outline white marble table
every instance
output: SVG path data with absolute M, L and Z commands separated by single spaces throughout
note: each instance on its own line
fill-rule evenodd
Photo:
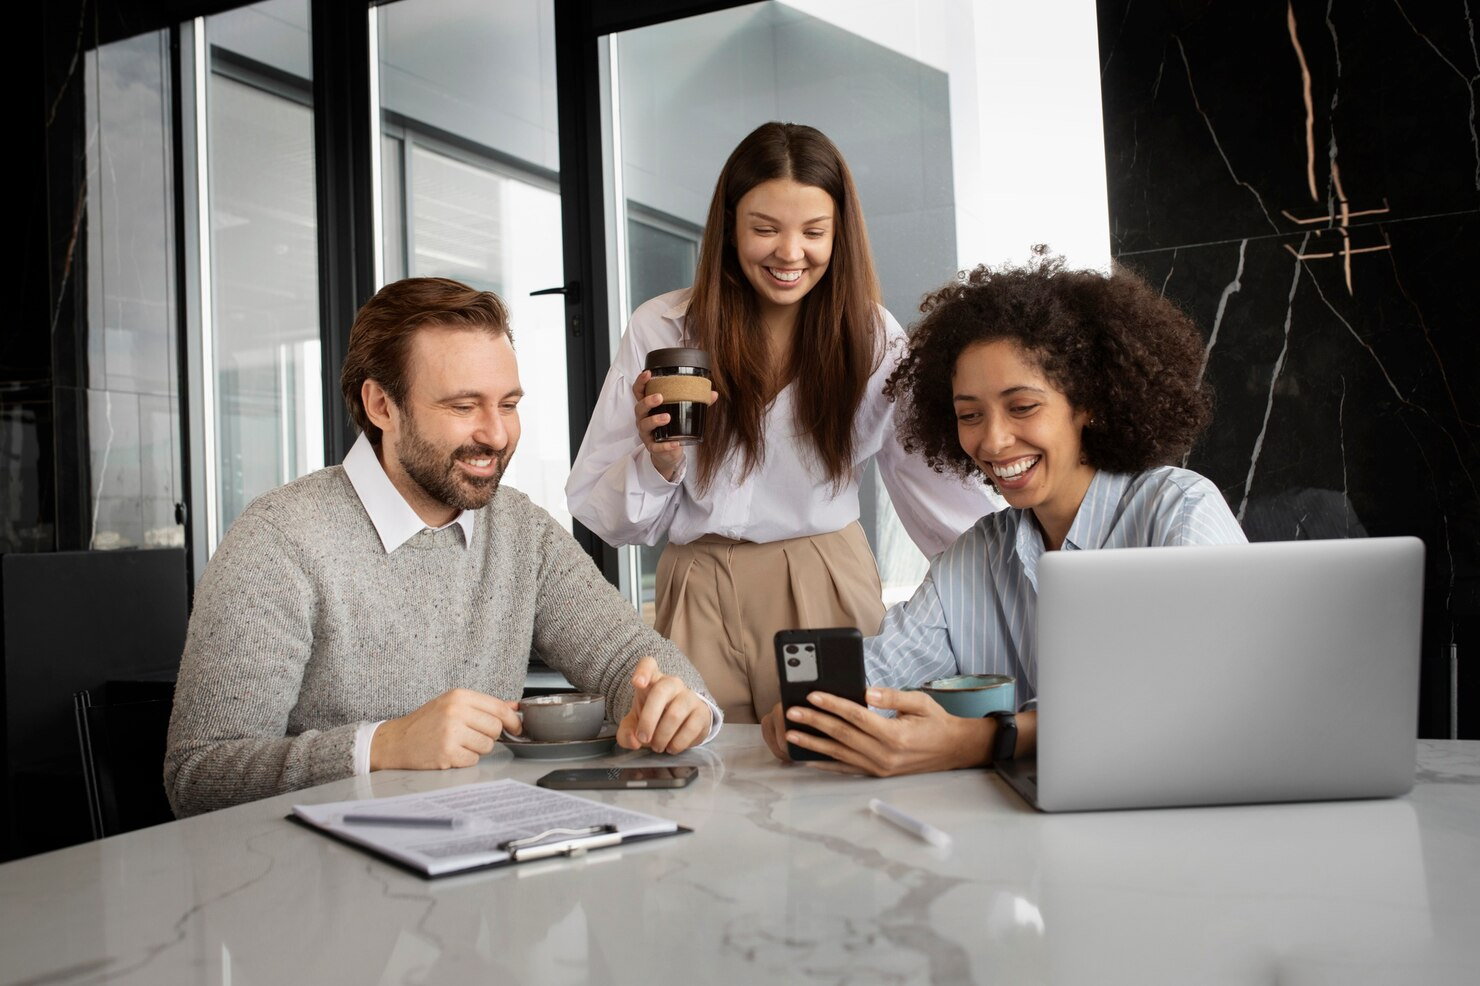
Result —
M 387 772 L 0 865 L 0 983 L 268 984 L 533 983 L 1201 983 L 1480 983 L 1480 742 L 1422 742 L 1418 786 L 1409 797 L 1385 801 L 1046 816 L 1027 810 L 992 773 L 976 771 L 882 780 L 839 777 L 774 762 L 753 726 L 731 726 L 712 748 L 681 757 L 704 768 L 687 790 L 586 793 L 676 819 L 695 833 L 587 855 L 426 881 L 282 818 L 292 803 L 392 794 L 507 776 L 530 781 L 559 765 L 514 759 L 502 748 L 474 768 L 442 773 Z M 876 795 L 954 834 L 954 847 L 944 851 L 912 838 L 865 810 Z

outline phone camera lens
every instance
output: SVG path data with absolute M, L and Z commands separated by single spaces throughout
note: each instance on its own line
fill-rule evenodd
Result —
M 796 645 L 792 644 L 787 644 L 784 651 L 788 654 L 794 654 L 798 651 Z
M 794 668 L 800 666 L 801 662 L 799 658 L 795 657 L 787 658 L 787 665 Z

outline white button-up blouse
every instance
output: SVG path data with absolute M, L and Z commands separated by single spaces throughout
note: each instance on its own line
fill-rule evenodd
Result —
M 811 458 L 811 445 L 794 440 L 794 382 L 782 390 L 765 416 L 765 461 L 742 480 L 738 454 L 722 464 L 707 493 L 697 489 L 697 447 L 690 446 L 671 483 L 654 468 L 637 434 L 632 387 L 650 350 L 693 344 L 684 332 L 689 288 L 649 300 L 634 312 L 610 368 L 566 487 L 571 514 L 610 544 L 654 544 L 665 535 L 673 543 L 684 545 L 707 533 L 759 543 L 838 531 L 859 518 L 858 475 L 871 457 L 875 460 L 894 507 L 907 533 L 927 557 L 942 551 L 980 517 L 1004 505 L 981 480 L 965 481 L 933 471 L 920 456 L 906 454 L 895 437 L 894 404 L 883 398 L 883 385 L 903 354 L 907 337 L 898 323 L 882 306 L 879 310 L 886 342 L 884 357 L 870 379 L 855 417 L 855 468 L 853 477 L 840 489 L 834 488 Z

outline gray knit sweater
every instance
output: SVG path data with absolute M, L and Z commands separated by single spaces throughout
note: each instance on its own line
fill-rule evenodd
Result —
M 504 487 L 478 514 L 470 547 L 464 548 L 460 526 L 423 532 L 388 555 L 343 468 L 336 465 L 258 497 L 231 527 L 198 583 L 177 685 L 163 772 L 173 811 L 180 817 L 351 776 L 355 733 L 361 723 L 403 716 L 450 688 L 467 687 L 510 701 L 520 698 L 532 649 L 581 690 L 607 695 L 609 717 L 619 720 L 631 704 L 630 673 L 644 654 L 704 695 L 702 679 L 676 647 L 646 626 L 626 600 L 603 577 L 568 532 L 520 492 Z

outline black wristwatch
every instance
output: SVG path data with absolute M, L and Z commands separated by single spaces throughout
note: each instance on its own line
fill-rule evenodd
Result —
M 1015 712 L 1006 710 L 999 710 L 988 713 L 986 717 L 994 719 L 997 725 L 992 752 L 993 764 L 1012 760 L 1015 753 L 1017 738 L 1017 728 Z

